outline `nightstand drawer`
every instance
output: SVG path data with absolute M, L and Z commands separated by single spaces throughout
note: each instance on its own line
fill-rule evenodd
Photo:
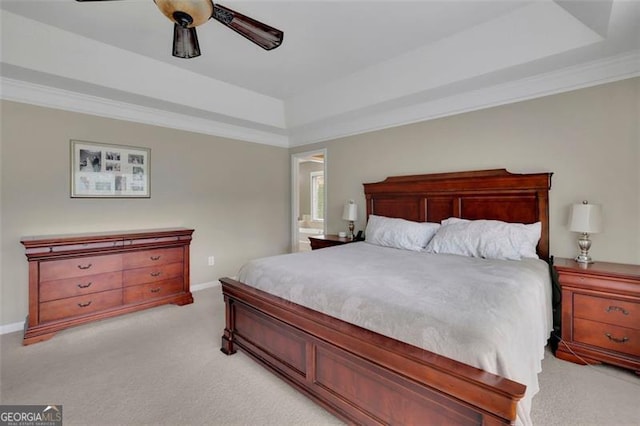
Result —
M 574 317 L 585 319 L 636 329 L 640 329 L 640 303 L 629 302 L 601 297 L 597 297 L 574 293 Z
M 610 285 L 610 280 L 601 277 L 584 275 L 570 274 L 560 272 L 562 284 L 566 286 L 570 286 L 574 285 L 581 288 L 586 286 L 591 287 L 608 288 Z
M 640 356 L 640 330 L 617 326 L 576 318 L 575 317 L 573 325 L 573 341 L 578 342 L 612 350 L 636 356 Z

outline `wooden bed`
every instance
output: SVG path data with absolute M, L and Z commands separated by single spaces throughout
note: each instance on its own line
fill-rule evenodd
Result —
M 524 385 L 436 354 L 375 333 L 282 299 L 229 278 L 221 278 L 222 290 L 226 307 L 226 321 L 221 350 L 229 355 L 240 349 L 324 407 L 349 423 L 360 424 L 507 424 L 515 422 L 517 405 L 526 390 Z M 382 182 L 364 184 L 368 213 L 417 221 L 437 222 L 452 216 L 470 219 L 491 219 L 522 223 L 542 222 L 542 236 L 538 246 L 539 257 L 549 259 L 548 195 L 552 173 L 512 174 L 503 169 L 482 171 L 391 177 Z

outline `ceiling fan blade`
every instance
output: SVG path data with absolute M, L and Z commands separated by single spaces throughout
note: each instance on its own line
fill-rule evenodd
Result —
M 182 27 L 178 24 L 174 24 L 173 56 L 187 59 L 200 56 L 201 54 L 197 37 L 196 28 L 188 28 Z
M 283 42 L 283 33 L 282 31 L 260 22 L 219 4 L 215 3 L 214 6 L 213 18 L 225 25 L 266 50 L 271 50 L 277 48 Z

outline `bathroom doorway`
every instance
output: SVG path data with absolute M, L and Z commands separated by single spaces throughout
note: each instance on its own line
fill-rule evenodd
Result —
M 292 235 L 291 252 L 310 251 L 309 236 L 325 234 L 326 201 L 327 197 L 326 172 L 326 149 L 292 154 Z

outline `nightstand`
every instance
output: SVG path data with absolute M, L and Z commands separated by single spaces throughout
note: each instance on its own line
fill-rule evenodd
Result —
M 312 250 L 350 243 L 357 241 L 357 240 L 346 237 L 340 237 L 337 235 L 317 235 L 311 236 L 309 238 Z
M 562 294 L 562 340 L 558 345 L 556 357 L 580 364 L 598 364 L 602 362 L 634 370 L 640 374 L 640 265 L 632 265 L 603 262 L 597 262 L 590 264 L 580 264 L 571 259 L 556 258 L 553 263 L 557 271 Z

